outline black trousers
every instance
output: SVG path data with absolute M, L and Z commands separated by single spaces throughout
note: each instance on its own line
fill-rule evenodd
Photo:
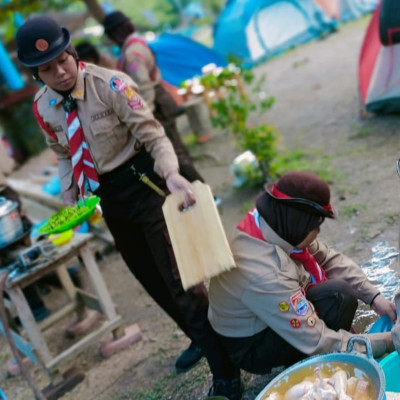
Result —
M 233 338 L 219 335 L 234 364 L 238 367 L 251 373 L 258 374 L 264 374 L 270 372 L 273 367 L 284 366 L 289 366 L 307 357 L 307 355 L 299 351 L 287 342 L 272 329 L 268 328 L 251 337 Z M 310 287 L 306 294 L 307 299 L 312 302 L 318 315 L 326 324 L 331 329 L 336 330 L 343 329 L 349 331 L 357 308 L 358 302 L 353 290 L 348 283 L 342 280 L 332 279 Z
M 214 378 L 231 378 L 237 376 L 238 370 L 232 364 L 226 351 L 221 344 L 218 337 L 212 329 L 207 317 L 208 305 L 208 295 L 204 285 L 199 285 L 186 291 L 183 289 L 172 247 L 163 214 L 161 209 L 164 199 L 146 185 L 135 178 L 129 168 L 131 162 L 111 173 L 99 176 L 100 187 L 95 193 L 101 197 L 101 205 L 105 221 L 115 240 L 116 246 L 130 270 L 149 294 L 157 303 L 178 325 L 192 341 L 202 349 L 207 359 Z M 167 192 L 165 183 L 153 170 L 153 159 L 143 151 L 131 160 L 138 171 L 145 172 L 154 183 Z
M 197 180 L 204 182 L 203 178 L 195 167 L 188 149 L 183 142 L 176 124 L 176 117 L 177 105 L 172 97 L 161 84 L 155 86 L 155 105 L 154 116 L 163 126 L 165 131 L 173 146 L 178 159 L 180 174 L 190 182 Z

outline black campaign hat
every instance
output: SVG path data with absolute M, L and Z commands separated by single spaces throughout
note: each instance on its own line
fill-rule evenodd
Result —
M 43 16 L 38 16 L 27 20 L 19 29 L 16 36 L 18 57 L 22 64 L 28 67 L 36 67 L 44 64 L 54 59 L 64 52 L 70 45 L 70 33 L 66 28 L 59 26 L 53 19 Z
M 119 11 L 113 11 L 113 12 L 106 14 L 105 18 L 103 19 L 102 24 L 104 28 L 106 34 L 113 30 L 119 26 L 127 21 L 129 21 L 129 18 L 123 13 Z

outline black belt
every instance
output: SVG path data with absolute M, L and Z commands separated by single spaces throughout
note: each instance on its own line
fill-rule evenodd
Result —
M 108 172 L 99 175 L 99 179 L 100 183 L 105 182 L 106 182 L 120 173 L 130 168 L 134 163 L 135 157 L 138 155 L 136 155 L 131 158 L 119 166 Z
M 145 150 L 143 149 L 133 157 L 111 171 L 100 175 L 99 178 L 100 186 L 96 194 L 100 194 L 102 190 L 102 185 L 115 182 L 129 182 L 131 185 L 131 181 L 146 185 L 162 196 L 166 196 L 162 189 L 160 189 L 159 185 L 163 186 L 163 180 L 154 171 L 154 161 L 150 154 Z

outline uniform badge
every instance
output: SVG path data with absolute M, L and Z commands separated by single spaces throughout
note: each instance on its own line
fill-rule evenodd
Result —
M 313 316 L 309 316 L 306 321 L 307 326 L 312 327 L 314 327 L 316 324 L 316 318 Z
M 141 100 L 138 96 L 135 96 L 133 99 L 128 101 L 128 104 L 131 109 L 135 110 L 143 107 L 143 104 Z
M 49 46 L 49 43 L 44 39 L 39 39 L 35 42 L 35 46 L 38 51 L 42 51 L 42 52 L 47 50 Z
M 113 76 L 110 80 L 110 85 L 111 89 L 117 92 L 121 92 L 125 90 L 128 87 L 126 83 L 120 78 L 116 76 Z
M 289 310 L 289 304 L 285 301 L 283 301 L 279 303 L 278 308 L 279 306 L 279 311 L 282 312 L 288 312 Z
M 134 90 L 130 87 L 126 87 L 124 90 L 124 95 L 129 99 L 131 99 L 135 94 Z
M 307 312 L 309 308 L 308 303 L 302 291 L 298 291 L 290 297 L 290 301 L 293 308 L 296 314 L 301 315 L 305 315 Z
M 54 106 L 57 102 L 57 100 L 55 99 L 50 99 L 49 101 L 49 105 L 52 106 Z
M 138 69 L 139 64 L 136 60 L 135 62 L 131 64 L 129 64 L 128 68 L 130 69 L 128 70 L 135 71 Z
M 290 320 L 290 324 L 292 328 L 297 329 L 299 329 L 301 327 L 301 323 L 299 319 L 295 318 L 294 318 Z

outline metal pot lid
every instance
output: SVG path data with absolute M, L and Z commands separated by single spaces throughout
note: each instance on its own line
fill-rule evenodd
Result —
M 1 217 L 8 214 L 12 211 L 16 209 L 18 205 L 16 202 L 9 200 L 8 199 L 4 197 L 0 197 L 0 217 Z

